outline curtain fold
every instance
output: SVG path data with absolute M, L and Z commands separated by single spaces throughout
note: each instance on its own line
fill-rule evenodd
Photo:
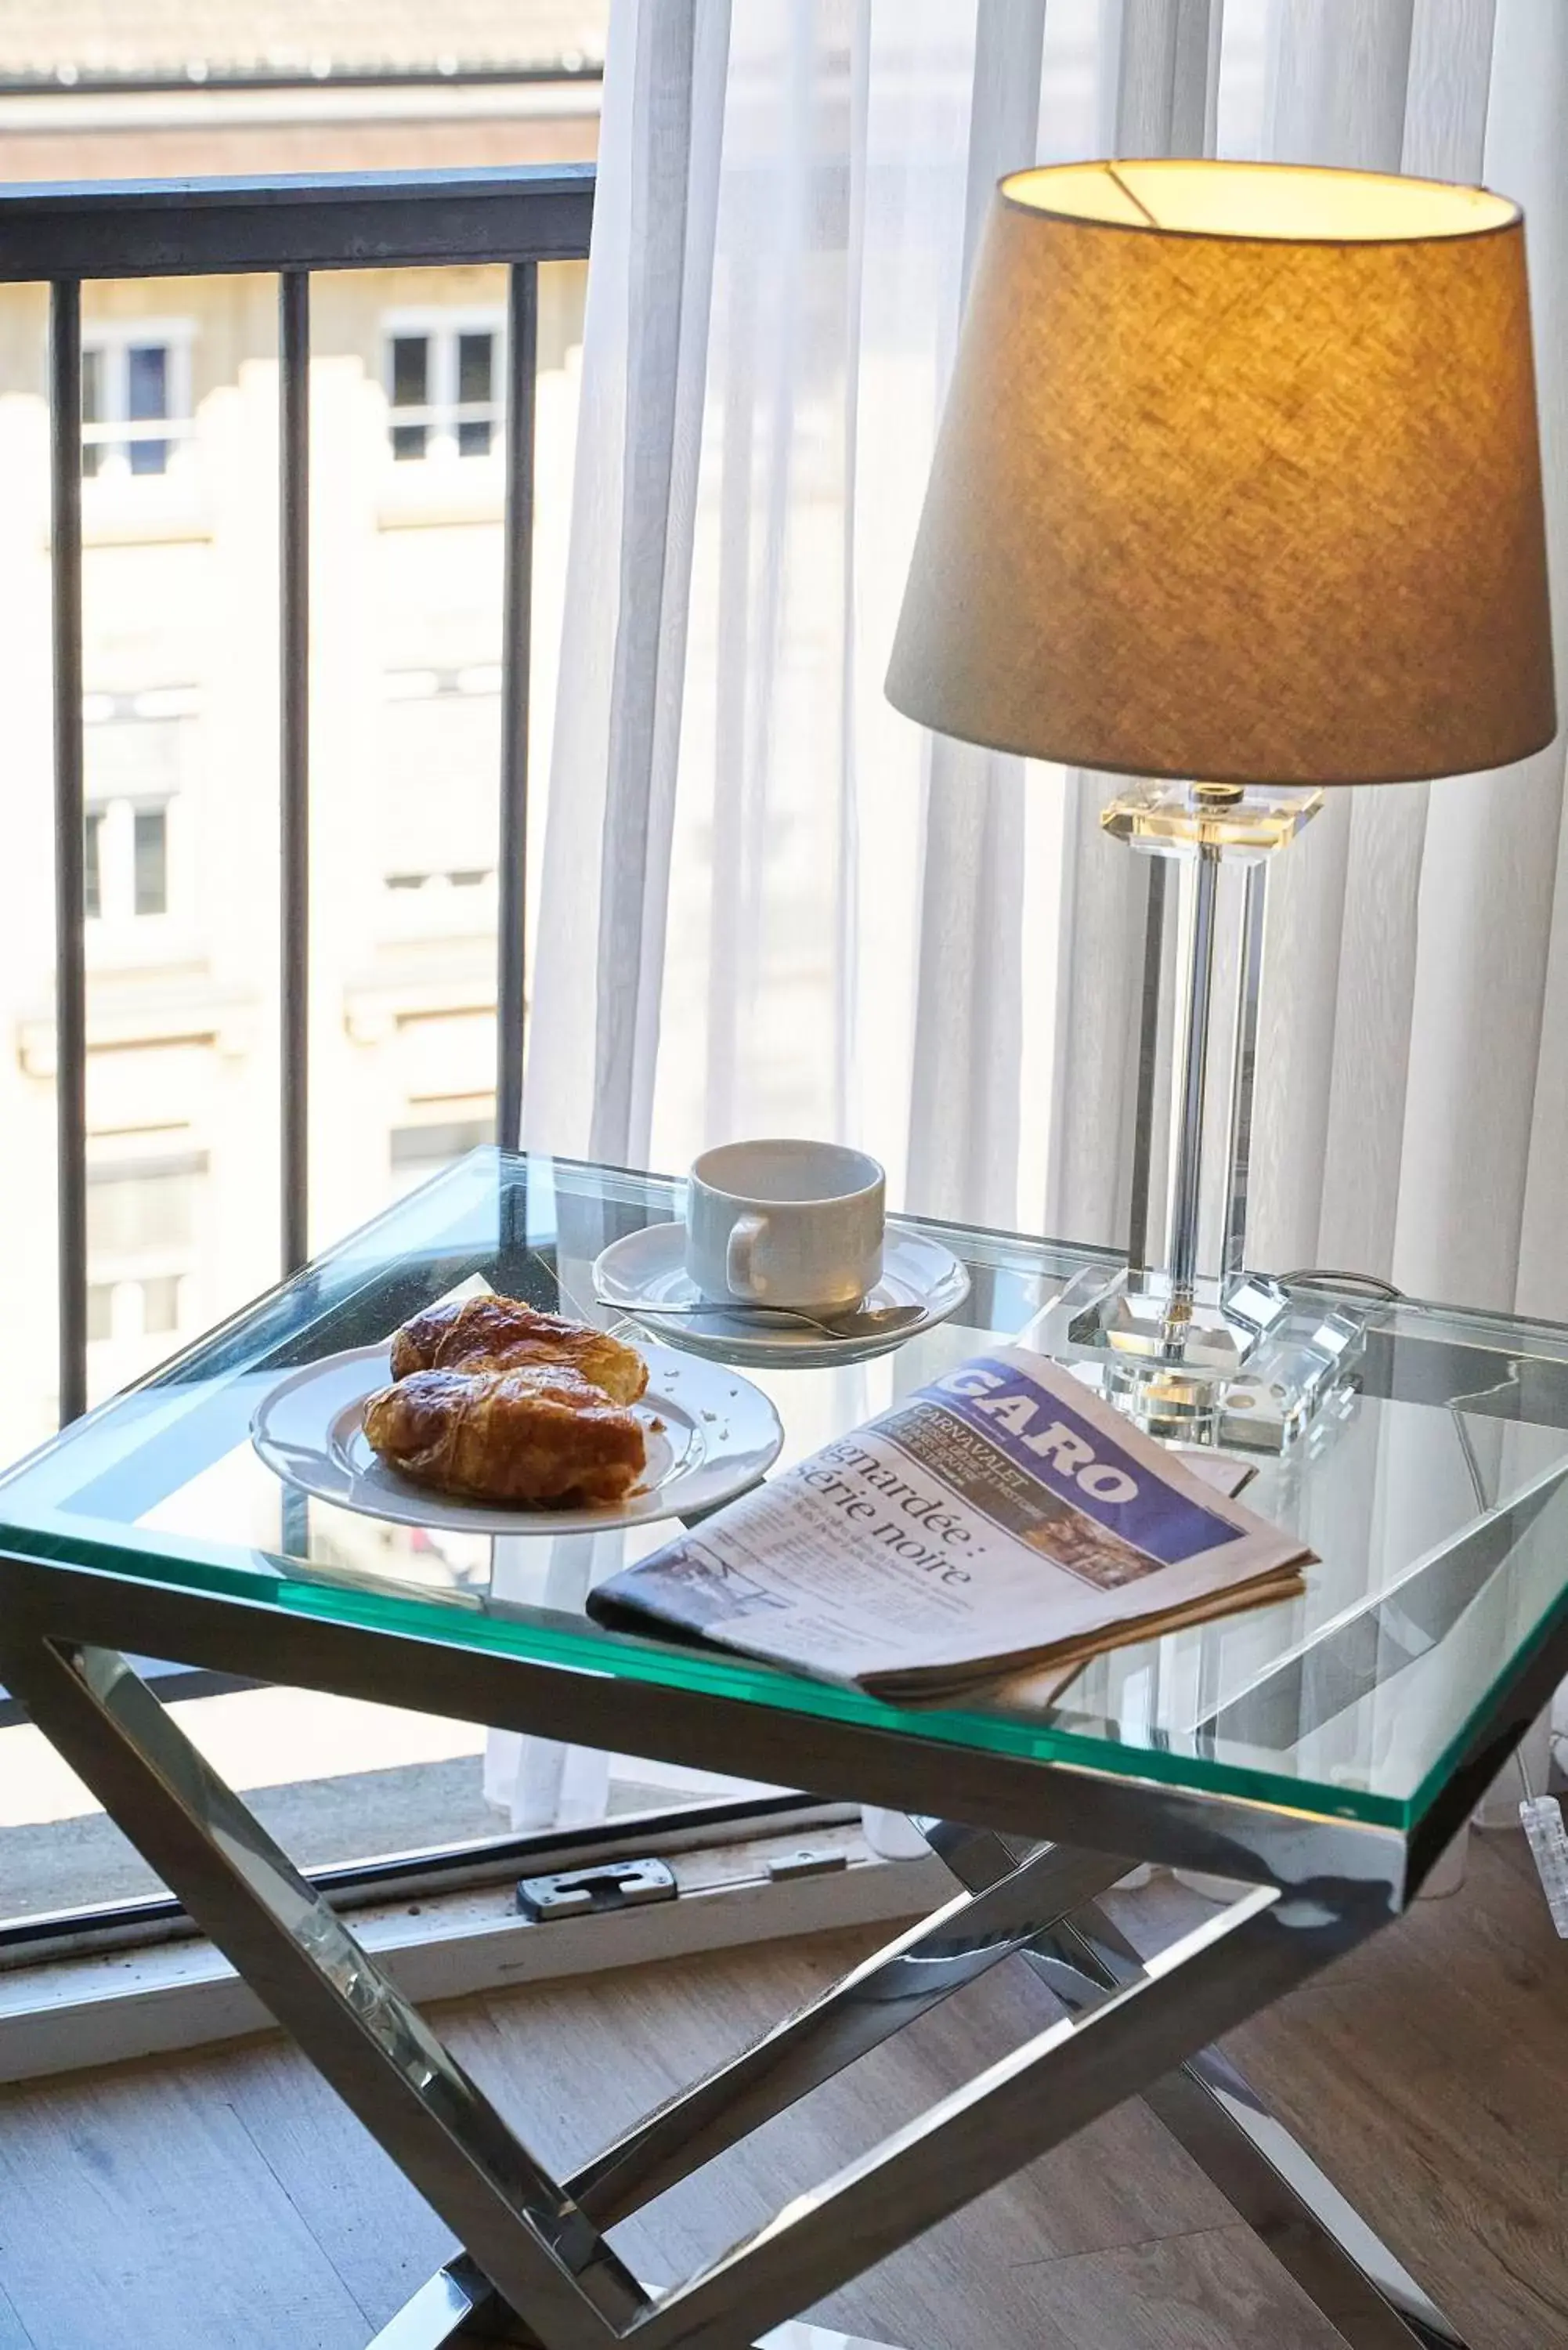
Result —
M 940 1214 L 1004 1223 L 1015 1206 L 1021 1103 L 1025 762 L 932 735 L 920 745 L 925 773 L 924 847 L 907 1160 L 907 1188 Z M 997 179 L 1034 161 L 1045 16 L 1044 0 L 980 0 L 976 21 L 958 299 L 944 328 L 949 352 Z
M 1396 1069 L 1402 1098 L 1404 1034 L 1397 1016 L 1414 944 L 1414 899 L 1397 880 L 1419 858 L 1422 787 L 1331 795 L 1305 835 L 1269 868 L 1267 927 L 1271 980 L 1261 1012 L 1254 1136 L 1253 1234 L 1265 1262 L 1281 1269 L 1326 1262 L 1386 1272 L 1393 1229 L 1381 1232 L 1378 1213 L 1391 1159 L 1397 1183 L 1399 1116 L 1388 1097 Z M 1366 0 L 1347 13 L 1330 0 L 1296 0 L 1272 14 L 1266 70 L 1262 156 L 1271 161 L 1398 171 L 1402 161 L 1413 25 L 1412 0 Z M 1346 1198 L 1336 1199 L 1327 1144 L 1336 1127 L 1355 1152 Z
M 706 390 L 706 352 L 729 37 L 729 0 L 690 0 L 687 5 L 616 11 L 607 50 L 602 153 L 584 349 L 584 383 L 553 770 L 567 779 L 548 806 L 535 1004 L 561 992 L 576 1002 L 572 1014 L 535 1025 L 530 1092 L 544 1106 L 548 1126 L 578 1128 L 581 1148 L 617 1164 L 646 1159 L 655 1075 L 695 515 L 695 484 Z M 538 1119 L 525 1112 L 525 1139 L 541 1139 Z
M 1421 889 L 1422 943 L 1414 1012 L 1395 1276 L 1415 1291 L 1478 1305 L 1506 1303 L 1540 1315 L 1568 1310 L 1561 1240 L 1551 1228 L 1563 1201 L 1567 1131 L 1562 1115 L 1564 1024 L 1563 954 L 1568 896 L 1556 888 L 1562 842 L 1563 763 L 1562 735 L 1551 748 L 1501 775 L 1435 785 Z M 1525 204 L 1547 508 L 1548 555 L 1554 592 L 1553 640 L 1560 702 L 1568 702 L 1568 168 L 1561 128 L 1568 104 L 1568 14 L 1548 0 L 1496 0 L 1483 160 L 1486 179 Z
M 1568 96 L 1568 10 L 1548 0 L 616 0 L 607 80 L 571 554 L 546 832 L 524 1125 L 531 1143 L 678 1168 L 708 1141 L 763 1128 L 841 1134 L 886 1159 L 895 1199 L 928 1211 L 1123 1242 L 1147 870 L 1097 828 L 1110 779 L 1045 768 L 922 734 L 887 707 L 881 681 L 975 244 L 995 177 L 1020 163 L 1099 152 L 1230 152 L 1488 180 L 1527 203 L 1554 575 L 1563 580 L 1568 191 L 1559 128 Z M 1558 1232 L 1568 1156 L 1568 899 L 1558 889 L 1563 762 L 1559 745 L 1508 775 L 1339 795 L 1273 868 L 1257 1089 L 1253 1258 L 1266 1267 L 1334 1262 L 1466 1301 L 1568 1312 Z

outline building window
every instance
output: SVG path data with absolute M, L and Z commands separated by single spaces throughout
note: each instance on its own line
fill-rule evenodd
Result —
M 99 919 L 102 914 L 101 848 L 104 809 L 89 807 L 85 818 L 84 874 L 84 910 L 88 919 Z
M 140 1284 L 142 1302 L 142 1330 L 144 1335 L 170 1335 L 179 1327 L 179 1316 L 180 1279 L 176 1274 L 163 1274 L 144 1279 Z
M 84 747 L 88 804 L 84 848 L 84 900 L 88 918 L 116 923 L 168 914 L 171 907 L 171 810 L 182 794 L 199 695 L 193 688 L 162 688 L 131 696 L 88 695 L 84 702 Z
M 87 1199 L 87 1231 L 88 1261 L 88 1331 L 89 1342 L 124 1344 L 173 1336 L 181 1327 L 184 1284 L 195 1263 L 202 1193 L 207 1180 L 208 1159 L 203 1151 L 186 1151 L 89 1165 Z
M 380 750 L 381 789 L 377 830 L 384 885 L 410 911 L 434 909 L 471 928 L 493 920 L 484 891 L 494 881 L 496 867 L 497 795 L 501 746 L 500 670 L 484 662 L 460 670 L 389 671 L 383 678 L 383 728 Z
M 137 804 L 118 798 L 90 806 L 86 818 L 84 900 L 87 918 L 113 923 L 169 913 L 169 808 L 167 804 Z
M 176 451 L 191 432 L 190 330 L 187 326 L 137 322 L 124 331 L 97 331 L 85 342 L 82 356 L 82 470 L 88 479 L 165 474 Z
M 386 384 L 389 400 L 390 452 L 395 462 L 487 456 L 498 449 L 502 405 L 502 336 L 499 322 L 491 317 L 410 317 L 389 321 L 387 332 Z
M 92 1166 L 88 1172 L 87 1233 L 89 1257 L 122 1261 L 172 1253 L 183 1254 L 194 1246 L 198 1187 L 207 1172 L 205 1153 L 190 1152 L 161 1158 Z
M 88 1339 L 89 1344 L 170 1336 L 179 1330 L 181 1281 L 178 1275 L 163 1274 L 139 1280 L 90 1283 L 88 1291 Z
M 133 865 L 134 912 L 138 917 L 166 913 L 168 903 L 167 877 L 167 845 L 168 814 L 166 806 L 139 806 L 133 811 Z

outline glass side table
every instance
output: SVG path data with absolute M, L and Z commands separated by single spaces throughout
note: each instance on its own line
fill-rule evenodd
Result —
M 797 2314 L 1127 2096 L 1141 2093 L 1358 2350 L 1460 2338 L 1210 2043 L 1397 1916 L 1568 1667 L 1568 1330 L 1403 1304 L 1379 1312 L 1349 1389 L 1295 1451 L 1265 1462 L 1250 1496 L 1320 1553 L 1302 1597 L 1096 1659 L 1054 1709 L 898 1709 L 739 1659 L 602 1631 L 545 1586 L 452 1574 L 410 1531 L 346 1515 L 280 1489 L 247 1443 L 255 1400 L 297 1365 L 380 1336 L 467 1279 L 591 1317 L 590 1264 L 607 1241 L 679 1211 L 675 1186 L 606 1169 L 478 1151 L 18 1466 L 0 1485 L 0 1674 L 114 1819 L 467 2248 L 379 2336 L 384 2350 L 497 2337 L 567 2350 L 631 2339 L 651 2350 L 808 2342 Z M 953 1899 L 760 2043 L 652 2116 L 567 2181 L 551 2178 L 126 1664 L 120 1650 L 618 1749 L 914 1813 L 959 1882 Z M 1023 1952 L 1056 2001 L 1038 2036 L 677 2289 L 651 2292 L 621 2262 L 604 2230 L 1001 1959 Z M 796 1456 L 987 1344 L 1041 1326 L 1089 1254 L 1019 1236 L 931 1226 L 970 1265 L 973 1289 L 960 1315 L 869 1366 L 763 1373 Z M 1184 1866 L 1232 1882 L 1231 1904 L 1147 1963 L 1119 1937 L 1096 1898 L 1137 1860 Z

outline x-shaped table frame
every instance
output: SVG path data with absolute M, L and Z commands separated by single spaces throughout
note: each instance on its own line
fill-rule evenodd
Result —
M 789 1714 L 696 1690 L 643 1684 L 635 1696 L 643 1751 L 915 1811 L 962 1889 L 753 2046 L 654 2112 L 566 2180 L 552 2177 L 125 1661 L 119 1649 L 591 1743 L 624 1743 L 628 1690 L 612 1676 L 127 1578 L 43 1559 L 0 1558 L 0 1676 L 204 1931 L 465 2247 L 379 2334 L 372 2350 L 499 2341 L 538 2350 L 805 2350 L 846 2342 L 792 2320 L 1123 2101 L 1140 2094 L 1356 2350 L 1463 2350 L 1459 2334 L 1210 2043 L 1395 1918 L 1568 1664 L 1568 1638 L 1542 1644 L 1520 1669 L 1415 1835 L 1166 1785 Z M 1021 1953 L 1054 1996 L 1037 2034 L 671 2291 L 645 2287 L 605 2232 L 1005 1957 Z M 1239 1884 L 1231 1905 L 1146 1960 L 1118 1933 L 1096 1899 L 1137 1859 L 1191 1866 Z

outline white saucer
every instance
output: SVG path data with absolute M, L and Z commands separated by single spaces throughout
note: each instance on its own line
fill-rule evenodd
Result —
M 336 1353 L 287 1376 L 263 1399 L 252 1419 L 252 1440 L 261 1458 L 281 1479 L 317 1497 L 367 1515 L 406 1524 L 492 1535 L 601 1532 L 709 1509 L 747 1489 L 763 1475 L 781 1450 L 784 1430 L 772 1403 L 753 1385 L 725 1370 L 677 1358 L 660 1345 L 641 1347 L 650 1374 L 648 1391 L 634 1409 L 645 1427 L 649 1464 L 639 1484 L 618 1503 L 586 1509 L 508 1508 L 446 1496 L 415 1484 L 384 1464 L 369 1447 L 361 1425 L 365 1400 L 390 1381 L 389 1342 Z
M 885 1235 L 883 1276 L 865 1302 L 867 1307 L 919 1306 L 919 1316 L 889 1333 L 831 1339 L 805 1323 L 794 1325 L 715 1305 L 706 1313 L 659 1314 L 659 1309 L 701 1304 L 701 1294 L 684 1269 L 685 1232 L 680 1222 L 663 1222 L 625 1235 L 602 1252 L 592 1271 L 597 1299 L 646 1324 L 670 1346 L 717 1360 L 765 1367 L 787 1365 L 804 1367 L 864 1360 L 892 1350 L 954 1312 L 970 1295 L 969 1271 L 951 1253 L 927 1236 L 888 1225 Z

